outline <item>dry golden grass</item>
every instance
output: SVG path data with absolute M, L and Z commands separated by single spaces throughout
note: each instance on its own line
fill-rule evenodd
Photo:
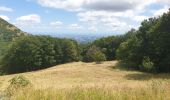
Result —
M 51 88 L 45 89 L 35 89 L 31 88 L 17 92 L 11 98 L 11 100 L 170 100 L 169 93 L 170 95 L 170 91 L 166 89 L 161 87 L 156 87 L 158 86 L 162 86 L 156 83 L 152 83 L 156 85 L 157 86 L 152 86 L 147 88 L 138 88 L 134 89 L 128 88 L 117 88 L 117 89 L 102 87 L 96 87 L 87 88 L 79 87 L 64 89 L 55 89 Z
M 134 88 L 141 87 L 145 87 L 153 81 L 155 80 L 160 81 L 163 83 L 169 83 L 170 81 L 170 75 L 166 74 L 153 75 L 136 71 L 125 71 L 115 68 L 111 68 L 115 66 L 117 62 L 115 61 L 109 61 L 107 62 L 103 62 L 102 64 L 88 63 L 78 62 L 65 64 L 52 67 L 44 70 L 22 73 L 21 74 L 28 78 L 34 86 L 36 88 L 42 89 L 43 88 L 66 88 L 78 86 L 84 86 L 86 87 L 97 86 L 118 87 L 125 87 Z M 12 75 L 0 76 L 0 88 L 1 90 L 5 89 L 8 85 L 9 83 L 8 81 L 13 77 L 19 74 L 16 74 Z
M 122 90 L 132 89 L 134 93 L 136 93 L 134 91 L 144 89 L 146 89 L 145 92 L 149 90 L 150 86 L 154 85 L 153 82 L 158 82 L 162 85 L 158 85 L 154 87 L 169 89 L 170 90 L 170 74 L 159 74 L 155 75 L 136 71 L 126 71 L 115 67 L 117 62 L 118 61 L 109 61 L 105 62 L 101 63 L 103 64 L 89 63 L 77 62 L 60 65 L 56 66 L 46 69 L 43 70 L 24 73 L 20 73 L 29 79 L 33 85 L 34 87 L 33 91 L 30 88 L 30 94 L 26 96 L 31 95 L 32 92 L 36 92 L 36 91 L 40 90 L 49 91 L 49 92 L 57 90 L 61 90 L 60 92 L 64 91 L 63 96 L 66 91 L 63 90 L 68 90 L 79 87 L 88 89 L 89 88 L 94 88 L 96 91 L 96 87 L 101 89 L 98 90 L 107 89 L 111 92 L 111 95 L 114 91 L 112 90 L 121 90 L 120 93 L 121 93 Z M 9 83 L 8 81 L 16 75 L 21 75 L 19 74 L 16 74 L 12 75 L 0 76 L 0 87 L 1 91 L 6 89 L 8 87 Z M 80 91 L 86 91 L 81 89 L 80 89 Z M 53 92 L 57 94 L 59 92 Z M 122 95 L 120 94 L 118 93 L 117 95 Z M 161 94 L 164 95 L 168 95 L 166 94 Z M 43 94 L 43 91 L 39 91 L 42 92 Z M 168 91 L 169 94 L 170 92 L 170 91 Z M 18 96 L 21 97 L 21 95 Z M 117 94 L 112 94 L 115 95 Z M 47 99 L 42 99 L 45 100 Z M 121 100 L 123 99 L 118 99 Z M 135 100 L 137 99 L 132 99 Z

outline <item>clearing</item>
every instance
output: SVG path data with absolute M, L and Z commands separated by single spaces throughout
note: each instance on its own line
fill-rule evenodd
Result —
M 39 89 L 52 88 L 59 88 L 57 89 L 69 88 L 78 86 L 85 87 L 91 87 L 95 86 L 102 87 L 123 88 L 132 88 L 145 87 L 153 83 L 153 81 L 158 81 L 167 86 L 165 87 L 170 87 L 170 74 L 159 74 L 155 75 L 136 71 L 128 71 L 119 69 L 115 67 L 117 62 L 118 61 L 106 61 L 101 64 L 77 62 L 59 65 L 46 69 L 38 71 L 29 72 L 25 73 L 21 73 L 21 75 L 23 75 L 29 79 L 33 84 L 35 88 Z M 14 75 L 10 75 L 2 76 L 0 78 L 0 89 L 2 90 L 6 89 L 9 84 L 9 82 L 8 81 L 16 75 L 20 75 L 18 74 L 12 74 Z

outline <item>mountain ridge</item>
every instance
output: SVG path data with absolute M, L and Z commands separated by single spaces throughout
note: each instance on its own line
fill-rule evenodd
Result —
M 24 32 L 18 28 L 14 25 L 13 25 L 1 18 L 0 19 L 0 40 L 6 41 L 8 41 L 6 42 L 11 41 L 16 38 L 21 36 L 25 36 L 29 34 L 25 32 Z
M 18 28 L 14 25 L 11 24 L 5 20 L 1 18 L 0 19 L 0 48 L 1 46 L 0 51 L 0 57 L 2 57 L 2 56 L 7 49 L 9 44 L 13 41 L 16 41 L 14 40 L 20 37 L 30 35 L 28 33 L 24 32 Z

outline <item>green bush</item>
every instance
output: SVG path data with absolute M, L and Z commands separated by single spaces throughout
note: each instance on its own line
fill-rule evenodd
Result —
M 14 94 L 20 90 L 24 89 L 30 86 L 32 86 L 31 82 L 25 77 L 23 75 L 19 75 L 14 77 L 10 80 L 9 79 L 10 84 L 7 89 L 6 91 L 9 95 L 13 95 Z
M 150 59 L 149 57 L 144 57 L 142 64 L 142 68 L 140 69 L 143 69 L 145 71 L 150 72 L 154 70 L 154 64 Z
M 16 76 L 10 80 L 9 81 L 11 86 L 24 87 L 30 84 L 30 82 L 27 78 L 22 75 L 18 75 L 20 76 Z
M 99 63 L 100 65 L 101 61 L 106 61 L 106 59 L 105 54 L 104 54 L 101 52 L 96 52 L 93 56 L 93 58 L 98 65 Z

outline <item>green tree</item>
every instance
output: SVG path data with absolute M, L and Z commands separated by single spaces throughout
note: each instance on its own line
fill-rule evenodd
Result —
M 40 45 L 39 45 L 41 49 L 40 51 L 41 53 L 42 61 L 42 65 L 43 67 L 47 67 L 52 66 L 56 64 L 55 55 L 54 45 L 53 40 L 51 37 L 45 36 L 40 36 L 42 37 L 38 37 L 39 41 L 40 41 Z
M 99 51 L 97 52 L 93 55 L 93 57 L 94 61 L 98 64 L 102 63 L 100 62 L 102 61 L 106 61 L 105 53 L 104 55 L 103 53 Z
M 128 62 L 133 62 L 137 64 L 137 65 L 141 62 L 137 59 L 141 59 L 136 57 L 141 57 L 137 55 L 139 54 L 139 48 L 141 45 L 140 39 L 139 41 L 138 38 L 135 36 L 133 37 L 129 39 L 125 42 L 123 42 L 117 50 L 117 54 L 116 52 L 117 56 L 118 61 L 119 60 L 122 60 Z
M 8 73 L 13 73 L 29 71 L 41 69 L 46 68 L 53 66 L 57 64 L 65 63 L 74 61 L 78 61 L 79 59 L 77 43 L 75 41 L 67 39 L 62 39 L 54 38 L 47 36 L 28 36 L 20 38 L 11 44 L 9 49 L 8 51 L 2 59 L 2 66 L 1 70 L 2 70 Z
M 94 45 L 90 47 L 89 48 L 86 53 L 84 57 L 84 61 L 89 62 L 96 62 L 100 63 L 101 61 L 105 61 L 106 59 L 106 57 L 104 53 L 101 53 L 103 52 L 99 49 L 101 48 L 99 48 Z
M 79 59 L 78 51 L 77 46 L 72 40 L 65 39 L 62 41 L 62 45 L 63 57 L 63 63 L 67 62 L 78 61 Z
M 157 25 L 155 25 L 151 28 L 149 32 L 150 32 L 149 36 L 150 40 L 150 47 L 152 52 L 151 53 L 149 56 L 154 63 L 157 71 L 160 72 L 170 72 L 170 53 L 169 55 L 170 47 L 170 26 L 169 28 L 170 24 L 170 10 L 168 13 L 164 13 L 159 19 L 156 24 Z
M 170 72 L 170 61 L 169 63 L 170 57 L 170 53 L 169 55 L 170 47 L 170 27 L 169 29 L 170 23 L 170 11 L 167 13 L 165 13 L 161 16 L 157 18 L 149 18 L 148 20 L 144 20 L 141 25 L 141 26 L 134 37 L 136 38 L 132 37 L 120 45 L 119 49 L 117 51 L 117 56 L 119 60 L 127 61 L 131 62 L 136 63 L 136 68 L 141 69 L 141 70 L 146 69 L 145 71 L 155 72 Z
M 2 65 L 4 70 L 10 73 L 13 73 L 26 71 L 38 69 L 38 65 L 39 67 L 42 63 L 42 60 L 40 52 L 41 48 L 39 46 L 40 42 L 34 37 L 24 37 L 20 39 L 19 39 L 11 44 L 10 48 L 7 53 L 2 59 L 3 64 Z

